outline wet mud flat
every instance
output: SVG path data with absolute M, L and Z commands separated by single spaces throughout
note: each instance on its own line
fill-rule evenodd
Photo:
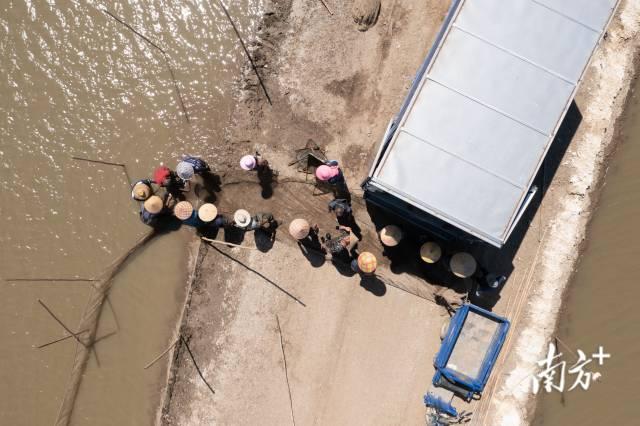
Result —
M 217 149 L 235 102 L 233 86 L 238 82 L 244 53 L 224 13 L 216 4 L 186 5 L 182 2 L 148 2 L 144 5 L 110 4 L 109 12 L 147 37 L 146 41 L 102 9 L 104 5 L 91 1 L 69 6 L 18 1 L 0 5 L 0 70 L 4 77 L 0 82 L 0 186 L 3 199 L 0 210 L 4 219 L 0 229 L 0 295 L 5 302 L 0 314 L 0 331 L 6 340 L 0 358 L 0 409 L 5 424 L 50 424 L 55 422 L 79 345 L 70 338 L 41 348 L 37 346 L 68 336 L 66 332 L 39 303 L 40 299 L 70 330 L 75 330 L 86 308 L 94 279 L 150 230 L 138 220 L 138 205 L 130 200 L 129 179 L 149 177 L 161 161 L 173 167 L 182 154 L 200 155 L 216 167 Z M 188 246 L 194 232 L 183 229 L 156 237 L 132 258 L 114 279 L 107 301 L 101 309 L 95 344 L 75 401 L 70 424 L 152 424 L 163 396 L 169 360 L 165 358 L 145 371 L 144 367 L 174 340 L 188 282 Z M 229 6 L 240 30 L 250 34 L 256 14 L 256 2 L 242 1 Z M 72 157 L 99 160 L 104 163 L 86 162 Z M 121 167 L 107 163 L 126 164 L 126 174 Z
M 572 376 L 566 383 L 565 392 L 541 393 L 532 425 L 556 425 L 573 423 L 587 425 L 607 422 L 617 424 L 633 424 L 636 418 L 633 394 L 639 379 L 635 373 L 638 356 L 638 331 L 636 326 L 640 321 L 634 302 L 637 298 L 637 278 L 640 271 L 636 258 L 639 249 L 640 233 L 635 225 L 640 209 L 640 193 L 637 188 L 640 181 L 640 80 L 636 76 L 624 114 L 620 118 L 613 151 L 610 155 L 609 165 L 597 195 L 597 204 L 588 228 L 587 238 L 582 249 L 582 254 L 564 300 L 556 334 L 563 343 L 559 348 L 570 367 L 576 362 L 576 350 L 582 350 L 588 358 L 601 347 L 612 356 L 599 365 L 596 359 L 584 368 L 592 373 L 599 372 L 602 376 L 597 380 L 590 380 L 587 391 L 578 386 L 574 391 L 567 390 L 575 384 Z

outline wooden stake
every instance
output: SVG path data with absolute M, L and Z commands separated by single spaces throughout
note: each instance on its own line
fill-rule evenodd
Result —
M 201 237 L 202 240 L 212 243 L 215 243 L 225 245 L 229 245 L 235 247 L 246 249 L 255 250 L 257 250 L 257 247 L 253 247 L 245 246 L 240 245 L 227 242 L 214 239 L 207 238 L 205 237 Z
M 236 34 L 239 41 L 248 58 L 253 69 L 264 92 L 266 97 L 269 104 L 272 105 L 272 101 L 260 76 L 257 70 L 257 68 L 237 28 L 228 11 L 224 5 L 221 0 L 218 0 L 218 2 Z
M 38 299 L 38 301 L 43 308 L 53 317 L 55 321 L 59 323 L 67 332 L 68 333 L 75 338 L 75 340 L 86 348 L 87 346 L 85 343 L 80 340 L 77 334 L 72 332 L 42 301 L 43 300 Z
M 326 9 L 330 15 L 331 15 L 335 14 L 333 12 L 326 3 L 325 0 L 320 0 L 320 1 Z
M 212 394 L 216 393 L 207 381 L 204 376 L 196 362 L 192 352 L 191 351 L 187 342 L 182 335 L 180 335 L 180 339 L 184 344 L 194 365 L 199 375 L 207 387 L 208 387 Z
M 65 340 L 69 338 L 74 337 L 73 335 L 68 335 L 66 336 L 49 342 L 41 345 L 36 346 L 35 348 L 40 349 L 51 345 Z M 89 330 L 83 330 L 76 334 L 81 334 L 88 331 Z
M 167 348 L 159 355 L 150 362 L 144 367 L 145 370 L 149 368 L 153 365 L 165 355 L 173 348 L 174 348 L 176 344 L 180 341 L 180 338 L 178 338 Z
M 278 315 L 276 313 L 276 317 L 281 349 L 284 363 L 284 367 L 286 380 L 288 391 L 290 404 L 290 408 L 293 426 L 295 426 L 295 419 L 294 415 L 292 397 L 290 385 L 288 377 L 288 371 L 286 358 L 283 339 L 282 332 Z
M 75 160 L 83 161 L 100 164 L 122 167 L 122 168 L 124 172 L 128 183 L 131 183 L 131 179 L 127 169 L 126 165 L 122 163 L 109 162 L 100 160 L 95 160 L 81 157 L 73 156 L 71 158 Z
M 127 28 L 150 45 L 160 51 L 164 58 L 170 73 L 174 86 L 177 95 L 187 123 L 190 123 L 190 119 L 185 105 L 173 70 L 170 64 L 169 58 L 166 52 L 155 43 L 132 27 L 132 26 L 125 22 L 120 18 L 105 8 L 103 8 L 102 11 Z

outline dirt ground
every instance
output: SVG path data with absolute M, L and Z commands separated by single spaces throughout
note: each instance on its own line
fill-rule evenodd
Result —
M 327 2 L 333 15 L 318 1 L 287 0 L 264 4 L 264 20 L 255 42 L 249 43 L 273 104 L 269 105 L 251 73 L 242 84 L 241 100 L 224 141 L 220 142 L 215 168 L 222 180 L 221 191 L 208 195 L 225 215 L 241 207 L 253 212 L 269 211 L 285 223 L 272 246 L 258 250 L 202 245 L 182 333 L 191 336 L 189 346 L 215 394 L 204 385 L 183 347 L 174 353 L 174 372 L 162 414 L 162 424 L 281 425 L 294 421 L 296 425 L 397 424 L 425 424 L 423 398 L 433 375 L 432 359 L 439 347 L 439 332 L 448 312 L 433 301 L 440 281 L 426 278 L 420 271 L 393 266 L 384 255 L 358 188 L 388 123 L 398 109 L 447 12 L 449 1 L 383 0 L 377 23 L 366 31 L 360 31 L 352 16 L 352 2 Z M 543 273 L 535 270 L 548 230 L 557 220 L 567 197 L 585 198 L 586 186 L 574 195 L 572 163 L 576 141 L 589 130 L 590 98 L 578 99 L 578 109 L 568 119 L 560 139 L 537 180 L 546 198 L 532 206 L 508 246 L 499 253 L 491 248 L 477 253 L 481 263 L 510 275 L 494 309 L 498 314 L 520 314 L 526 303 L 524 290 L 536 286 Z M 307 260 L 285 230 L 289 220 L 299 216 L 318 223 L 323 233 L 333 231 L 336 221 L 326 210 L 329 195 L 316 195 L 304 176 L 288 165 L 309 139 L 325 148 L 329 158 L 340 160 L 353 195 L 355 214 L 364 234 L 359 248 L 377 254 L 383 279 L 372 285 L 319 259 Z M 272 195 L 264 193 L 255 176 L 237 167 L 240 156 L 258 150 L 279 173 Z M 492 396 L 505 379 L 498 373 L 487 390 L 488 398 L 471 406 L 476 424 L 492 424 Z M 241 244 L 254 247 L 254 236 L 247 234 Z M 508 371 L 510 359 L 502 359 L 499 373 Z M 575 259 L 563 254 L 569 272 Z M 527 318 L 517 326 L 526 331 Z M 448 283 L 459 289 L 467 283 Z M 284 342 L 281 347 L 278 321 Z

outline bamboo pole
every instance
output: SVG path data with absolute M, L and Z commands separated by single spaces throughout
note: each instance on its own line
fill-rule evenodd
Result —
M 53 312 L 46 306 L 42 300 L 38 299 L 39 304 L 46 310 L 53 319 L 67 331 L 67 333 L 74 337 L 76 341 L 82 345 L 83 345 L 86 349 L 87 345 L 85 342 L 81 341 L 77 334 L 71 331 Z
M 180 339 L 185 346 L 191 359 L 196 370 L 202 380 L 211 392 L 213 394 L 215 394 L 215 392 L 209 383 L 208 383 L 199 367 L 189 346 L 187 342 L 182 335 L 180 335 Z
M 325 1 L 326 0 L 320 0 L 320 1 L 323 5 L 330 15 L 332 15 L 334 14 L 332 10 L 329 7 Z
M 288 371 L 285 351 L 282 332 L 278 315 L 276 313 L 276 317 L 281 349 L 283 358 L 285 374 L 288 391 L 290 404 L 290 409 L 293 426 L 295 426 L 295 420 L 293 407 L 292 396 L 288 375 Z
M 122 163 L 118 163 L 105 161 L 101 160 L 95 160 L 82 157 L 74 156 L 70 157 L 74 160 L 84 161 L 99 164 L 109 165 L 113 166 L 122 167 L 128 183 L 131 183 L 131 179 L 127 169 L 126 164 Z
M 160 354 L 150 362 L 144 367 L 145 370 L 149 368 L 153 365 L 165 355 L 173 348 L 174 348 L 176 344 L 180 341 L 180 338 L 178 338 L 167 348 Z
M 270 97 L 254 62 L 252 57 L 249 52 L 243 40 L 241 35 L 229 13 L 227 9 L 221 0 L 218 0 L 218 2 L 223 11 L 230 23 L 243 49 L 246 54 L 255 73 L 258 79 L 259 83 L 263 90 L 269 104 L 272 105 L 272 102 Z
M 75 336 L 70 334 L 68 335 L 63 337 L 37 346 L 35 346 L 35 348 L 40 349 L 68 339 Z M 89 330 L 83 330 L 75 334 L 81 334 L 86 332 Z
M 220 244 L 223 245 L 227 245 L 240 248 L 254 250 L 259 250 L 255 247 L 244 246 L 232 243 L 204 237 L 201 237 L 202 240 L 207 242 Z
M 172 67 L 167 53 L 160 47 L 155 43 L 135 29 L 130 25 L 114 14 L 107 9 L 102 7 L 102 11 L 111 17 L 116 21 L 124 26 L 146 42 L 153 47 L 160 51 L 164 59 L 170 73 L 171 77 L 174 87 L 176 93 L 179 101 L 187 123 L 190 123 L 190 119 L 185 105 Z

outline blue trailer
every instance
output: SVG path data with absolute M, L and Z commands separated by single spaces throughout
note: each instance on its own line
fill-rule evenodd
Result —
M 451 404 L 454 394 L 468 402 L 481 394 L 485 387 L 504 342 L 511 323 L 506 319 L 474 305 L 466 304 L 457 310 L 451 320 L 439 351 L 434 360 L 434 366 L 436 370 L 432 383 L 432 387 L 426 394 L 424 399 L 426 404 L 452 416 L 457 415 L 457 411 Z

